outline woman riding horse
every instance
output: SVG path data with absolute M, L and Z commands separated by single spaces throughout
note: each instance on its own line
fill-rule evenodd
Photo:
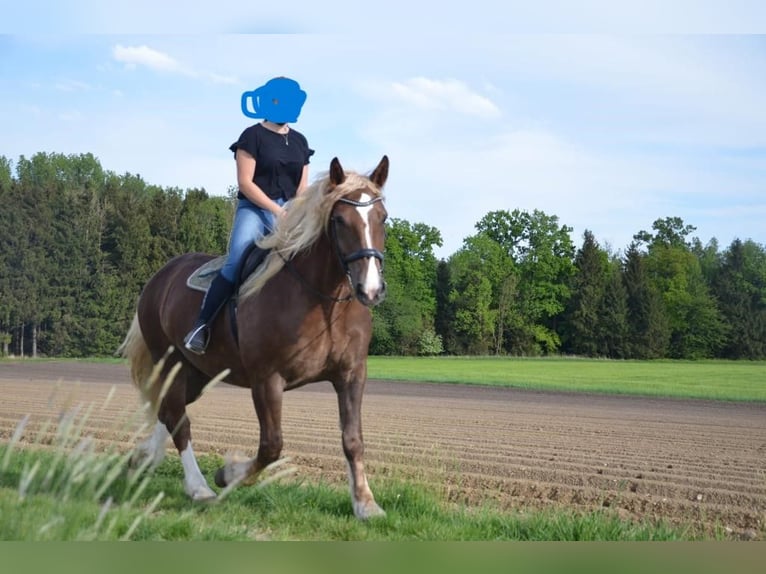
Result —
M 194 320 L 188 310 L 199 305 L 200 293 L 187 287 L 187 277 L 214 256 L 196 253 L 177 256 L 151 278 L 144 287 L 132 326 L 120 350 L 130 361 L 133 380 L 150 406 L 155 424 L 154 435 L 139 446 L 138 453 L 156 464 L 164 457 L 166 439 L 171 435 L 183 465 L 185 490 L 194 500 L 216 497 L 199 468 L 192 448 L 190 423 L 186 415 L 186 405 L 196 400 L 210 380 L 228 370 L 225 382 L 250 389 L 260 428 L 259 445 L 255 459 L 225 464 L 214 477 L 218 487 L 252 480 L 262 469 L 279 458 L 283 445 L 281 422 L 283 392 L 315 381 L 330 381 L 337 393 L 343 450 L 348 464 L 353 510 L 360 520 L 383 514 L 369 487 L 363 465 L 364 444 L 361 421 L 361 404 L 367 377 L 367 354 L 372 331 L 371 307 L 384 300 L 385 288 L 382 272 L 386 214 L 382 192 L 388 173 L 389 161 L 385 155 L 369 177 L 344 171 L 337 157 L 331 161 L 329 173 L 307 188 L 278 221 L 275 231 L 263 239 L 262 246 L 270 251 L 261 268 L 240 288 L 236 313 L 222 313 L 213 321 L 216 334 L 203 356 L 184 348 L 183 340 Z
M 295 81 L 280 76 L 271 80 L 253 92 L 244 92 L 242 99 L 242 111 L 249 117 L 265 119 L 244 130 L 237 141 L 230 146 L 236 161 L 238 188 L 238 202 L 226 260 L 218 275 L 214 278 L 203 301 L 197 321 L 184 340 L 185 349 L 197 354 L 204 354 L 210 337 L 209 324 L 233 291 L 239 275 L 244 256 L 255 243 L 273 230 L 275 221 L 283 211 L 283 205 L 306 188 L 309 176 L 309 159 L 314 152 L 309 146 L 304 135 L 288 126 L 288 122 L 296 122 L 306 98 L 306 94 Z M 250 113 L 248 102 L 251 98 L 255 111 Z

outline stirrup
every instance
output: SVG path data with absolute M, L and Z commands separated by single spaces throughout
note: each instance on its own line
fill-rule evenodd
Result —
M 188 333 L 184 340 L 184 347 L 188 350 L 198 355 L 203 355 L 205 352 L 209 342 L 209 332 L 207 324 L 200 322 Z

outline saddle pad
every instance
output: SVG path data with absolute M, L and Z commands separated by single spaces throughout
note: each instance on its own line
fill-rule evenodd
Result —
M 224 264 L 226 260 L 226 256 L 221 256 L 207 262 L 195 270 L 187 279 L 187 287 L 203 292 L 207 291 L 213 279 Z

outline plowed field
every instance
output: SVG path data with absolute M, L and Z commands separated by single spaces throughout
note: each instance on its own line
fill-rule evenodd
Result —
M 766 405 L 754 404 L 540 392 L 472 386 L 369 381 L 365 397 L 363 418 L 368 475 L 374 490 L 376 477 L 390 476 L 429 485 L 457 504 L 522 510 L 559 505 L 582 510 L 610 507 L 626 518 L 660 518 L 709 533 L 720 527 L 735 538 L 764 539 L 766 525 Z M 58 412 L 72 391 L 77 402 L 99 404 L 87 421 L 88 431 L 103 440 L 125 440 L 107 432 L 122 413 L 138 405 L 126 366 L 65 362 L 25 363 L 0 363 L 0 440 L 7 440 L 19 420 L 28 413 L 32 419 L 25 440 L 31 440 L 35 426 Z M 286 393 L 283 414 L 285 456 L 291 457 L 301 476 L 346 484 L 346 472 L 341 450 L 335 394 L 327 382 Z M 196 453 L 241 451 L 253 457 L 257 445 L 258 425 L 248 391 L 221 384 L 189 408 Z M 107 408 L 100 408 L 113 383 L 117 393 Z M 49 399 L 58 382 L 62 383 L 54 400 Z

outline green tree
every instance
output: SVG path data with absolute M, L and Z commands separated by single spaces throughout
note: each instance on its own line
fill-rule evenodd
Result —
M 449 297 L 453 318 L 450 330 L 453 335 L 449 351 L 456 354 L 488 354 L 492 346 L 492 340 L 495 329 L 495 314 L 492 308 L 492 284 L 485 271 L 492 266 L 492 257 L 502 254 L 496 244 L 483 235 L 478 235 L 464 240 L 464 246 L 450 258 L 450 267 L 452 280 Z
M 635 241 L 629 247 L 625 257 L 623 272 L 623 279 L 627 297 L 628 325 L 627 352 L 629 358 L 646 359 L 660 358 L 665 356 L 670 335 L 665 316 L 661 297 L 649 280 L 646 268 L 645 256 L 639 251 Z
M 512 261 L 502 247 L 486 234 L 480 233 L 464 240 L 463 247 L 448 260 L 449 292 L 446 303 L 449 309 L 450 325 L 440 327 L 449 333 L 447 351 L 457 354 L 477 354 L 500 353 L 503 348 L 503 339 L 506 335 L 507 327 L 512 324 L 514 311 L 511 307 L 510 292 L 515 284 L 515 269 Z
M 575 250 L 570 235 L 573 228 L 559 224 L 558 218 L 535 209 L 532 213 L 516 209 L 512 212 L 504 211 L 495 211 L 488 214 L 477 223 L 476 227 L 480 234 L 485 234 L 501 246 L 518 271 L 518 281 L 513 288 L 515 303 L 518 310 L 514 323 L 509 332 L 507 350 L 514 354 L 531 354 L 555 352 L 560 345 L 556 322 L 563 311 L 570 295 L 569 281 L 575 270 L 573 262 Z
M 643 242 L 648 244 L 651 247 L 659 246 L 672 247 L 680 247 L 689 246 L 688 236 L 696 230 L 694 226 L 685 224 L 681 217 L 665 217 L 667 218 L 655 220 L 652 225 L 653 233 L 643 230 L 634 235 L 634 240 L 639 243 Z
M 228 197 L 211 197 L 202 189 L 191 189 L 186 192 L 183 201 L 178 228 L 178 237 L 183 250 L 187 252 L 200 252 L 215 255 L 225 254 L 228 248 L 228 239 L 234 214 L 234 202 Z
M 44 321 L 53 321 L 60 317 L 63 308 L 57 292 L 61 281 L 57 275 L 54 254 L 58 247 L 55 243 L 56 214 L 53 208 L 53 200 L 63 189 L 59 176 L 60 164 L 58 156 L 38 152 L 29 159 L 21 156 L 17 164 L 16 206 L 18 213 L 12 233 L 17 239 L 14 258 L 8 271 L 12 274 L 12 288 L 17 295 L 19 323 L 18 351 L 21 356 L 28 354 L 37 355 L 38 337 L 39 330 Z
M 374 328 L 370 351 L 373 354 L 392 354 L 413 355 L 433 352 L 436 348 L 434 324 L 436 305 L 435 291 L 437 262 L 433 251 L 434 247 L 442 245 L 441 235 L 437 229 L 421 223 L 412 224 L 405 220 L 393 218 L 386 223 L 385 264 L 385 277 L 387 284 L 387 293 L 385 301 L 374 309 Z
M 721 308 L 724 319 L 728 327 L 728 335 L 722 349 L 722 355 L 727 358 L 766 359 L 766 248 L 750 240 L 744 242 L 736 238 L 724 253 L 721 268 L 713 283 L 713 287 Z
M 629 357 L 628 342 L 629 325 L 628 320 L 628 298 L 622 275 L 621 265 L 618 259 L 611 259 L 608 264 L 603 294 L 598 306 L 597 333 L 597 355 L 617 359 Z
M 122 287 L 117 312 L 126 331 L 135 306 L 136 299 L 144 284 L 164 262 L 156 253 L 150 226 L 148 212 L 150 208 L 148 191 L 145 183 L 140 177 L 129 174 L 118 176 L 109 173 L 106 184 L 107 204 L 107 223 L 102 246 L 107 258 L 106 264 Z
M 656 221 L 653 225 L 655 233 L 641 232 L 636 235 L 648 243 L 646 266 L 650 279 L 663 298 L 665 314 L 670 332 L 668 355 L 674 358 L 687 358 L 691 359 L 715 356 L 723 343 L 725 335 L 725 327 L 714 299 L 710 294 L 699 257 L 692 252 L 692 242 L 687 241 L 686 236 L 695 230 L 694 226 L 684 224 L 681 218 L 674 217 Z
M 7 356 L 10 352 L 10 344 L 12 340 L 12 331 L 16 323 L 16 312 L 17 304 L 16 295 L 12 287 L 13 281 L 10 271 L 17 247 L 18 238 L 14 236 L 20 228 L 14 222 L 18 216 L 14 189 L 15 183 L 13 178 L 11 161 L 0 155 L 0 204 L 4 206 L 0 211 L 0 356 Z
M 457 348 L 457 342 L 452 327 L 455 319 L 454 314 L 454 308 L 450 301 L 450 294 L 452 281 L 450 266 L 448 262 L 444 260 L 440 260 L 437 265 L 437 271 L 435 285 L 435 307 L 434 328 L 435 332 L 440 338 L 443 344 L 443 349 L 448 350 Z
M 135 308 L 136 298 L 147 279 L 172 257 L 192 247 L 211 247 L 219 253 L 225 252 L 232 212 L 231 198 L 208 198 L 203 190 L 190 190 L 186 195 L 178 188 L 164 189 L 146 184 L 140 177 L 129 174 L 119 176 L 104 170 L 92 154 L 71 155 L 38 153 L 29 158 L 21 156 L 15 166 L 15 177 L 9 160 L 0 157 L 0 199 L 6 207 L 0 214 L 0 353 L 82 356 L 111 354 L 125 333 Z
M 571 279 L 571 297 L 568 302 L 563 318 L 562 332 L 563 348 L 566 352 L 588 356 L 597 356 L 600 351 L 600 335 L 599 322 L 601 318 L 602 304 L 606 290 L 608 266 L 607 253 L 600 248 L 591 230 L 585 230 L 583 238 L 583 245 L 577 252 L 574 263 L 576 272 Z
M 720 269 L 722 263 L 722 259 L 717 238 L 712 238 L 704 247 L 698 237 L 692 240 L 691 251 L 698 260 L 702 274 L 707 285 L 711 286 Z

